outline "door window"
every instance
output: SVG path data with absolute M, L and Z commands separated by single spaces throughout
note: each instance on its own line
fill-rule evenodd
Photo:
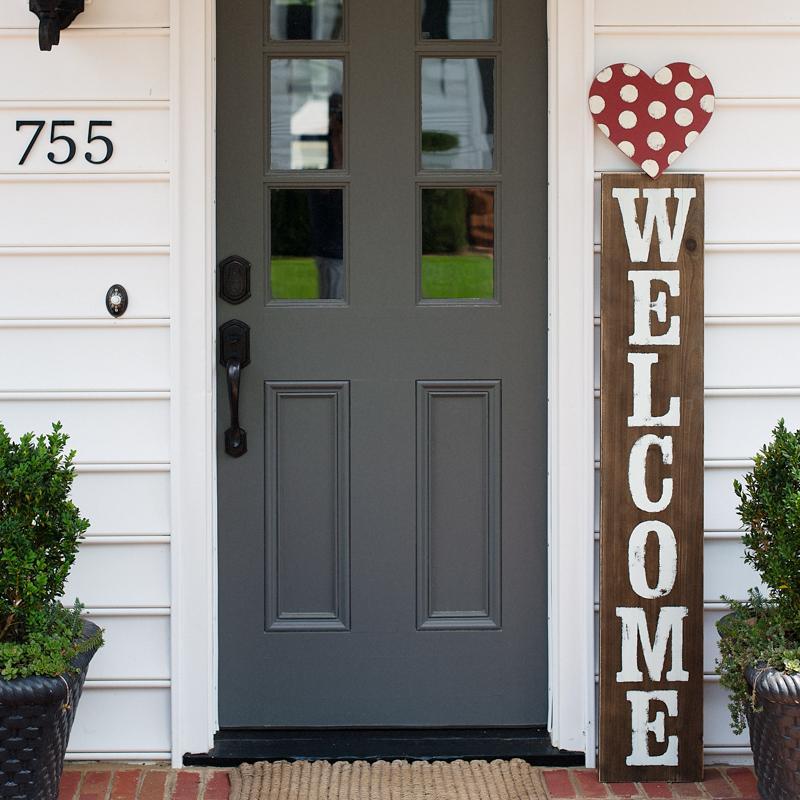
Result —
M 455 299 L 485 300 L 494 298 L 495 192 L 493 187 L 422 187 L 421 192 L 421 299 L 426 300 Z
M 270 60 L 270 162 L 272 170 L 311 170 L 342 169 L 344 156 L 343 81 L 344 67 L 342 59 L 302 58 L 289 58 Z
M 343 36 L 343 9 L 341 0 L 271 0 L 269 14 L 269 38 L 274 41 L 291 40 L 341 40 Z
M 423 40 L 484 40 L 494 38 L 494 0 L 455 0 L 422 0 L 422 15 L 421 24 Z

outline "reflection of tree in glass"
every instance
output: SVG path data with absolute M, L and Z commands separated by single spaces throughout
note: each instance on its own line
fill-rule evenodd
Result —
M 422 193 L 422 250 L 424 254 L 457 253 L 463 250 L 467 243 L 467 204 L 465 191 L 458 189 L 425 189 Z

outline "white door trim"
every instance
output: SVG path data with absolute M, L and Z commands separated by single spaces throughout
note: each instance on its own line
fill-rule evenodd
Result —
M 173 764 L 179 767 L 184 753 L 209 751 L 217 725 L 215 386 L 215 0 L 170 0 L 171 17 L 172 243 L 171 253 L 172 477 L 171 699 Z M 594 637 L 593 269 L 592 128 L 584 95 L 593 71 L 593 0 L 548 0 L 549 24 L 549 447 L 549 578 L 550 728 L 556 747 L 587 751 L 587 762 L 593 763 L 595 750 Z
M 586 91 L 594 71 L 594 0 L 548 0 L 549 63 L 549 158 L 548 379 L 549 411 L 548 429 L 549 521 L 549 652 L 550 730 L 555 747 L 587 752 L 587 767 L 595 764 L 594 553 L 595 480 L 594 471 L 594 407 L 593 124 L 587 108 Z
M 216 636 L 216 517 L 215 308 L 215 0 L 170 0 L 171 34 L 171 227 L 172 235 L 170 293 L 172 324 L 171 351 L 172 396 L 171 411 L 171 496 L 172 538 L 171 633 L 172 681 L 171 685 L 172 765 L 180 766 L 185 752 L 207 752 L 212 746 L 217 725 Z

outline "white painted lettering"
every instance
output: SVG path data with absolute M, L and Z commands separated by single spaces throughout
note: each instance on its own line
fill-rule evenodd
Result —
M 660 609 L 655 636 L 651 644 L 645 610 L 641 608 L 630 608 L 618 607 L 616 611 L 622 625 L 622 669 L 617 674 L 616 679 L 618 683 L 643 681 L 644 677 L 638 663 L 639 643 L 651 681 L 661 681 L 664 668 L 668 644 L 671 638 L 671 668 L 666 675 L 666 681 L 688 681 L 690 675 L 683 668 L 683 621 L 688 615 L 688 608 L 677 606 L 665 606 Z
M 677 575 L 677 549 L 674 533 L 668 525 L 660 521 L 650 520 L 638 524 L 634 529 L 629 540 L 628 558 L 629 562 L 629 577 L 632 588 L 639 596 L 648 599 L 655 599 L 665 596 L 673 589 Z M 650 533 L 656 533 L 659 550 L 659 564 L 657 585 L 652 589 L 649 585 L 646 572 L 646 546 Z
M 633 365 L 633 414 L 627 418 L 628 427 L 674 427 L 680 425 L 680 397 L 671 396 L 669 401 L 668 412 L 660 416 L 654 416 L 652 409 L 652 366 L 660 361 L 657 353 L 629 353 L 627 359 L 629 363 Z
M 672 297 L 680 296 L 680 270 L 630 270 L 628 274 L 628 280 L 633 283 L 634 299 L 634 330 L 628 341 L 632 345 L 667 345 L 676 346 L 680 345 L 680 316 L 671 316 L 668 330 L 662 334 L 654 334 L 651 325 L 651 315 L 655 315 L 659 322 L 667 323 L 667 294 L 662 291 L 658 292 L 655 299 L 651 299 L 652 283 L 656 281 L 666 284 Z
M 696 195 L 696 190 L 692 188 L 648 188 L 643 190 L 643 195 L 647 202 L 643 230 L 639 228 L 635 201 L 641 196 L 639 188 L 613 188 L 612 195 L 618 202 L 622 216 L 624 229 L 631 262 L 642 263 L 648 261 L 654 226 L 658 233 L 660 260 L 665 263 L 673 263 L 677 262 L 688 216 L 691 201 Z M 670 229 L 667 205 L 667 199 L 671 195 L 677 198 L 678 204 L 674 231 Z
M 626 757 L 626 765 L 631 766 L 678 766 L 678 736 L 666 737 L 665 722 L 665 715 L 663 711 L 659 711 L 650 719 L 651 702 L 662 702 L 666 707 L 666 713 L 671 717 L 678 717 L 678 692 L 673 690 L 644 692 L 640 691 L 627 691 L 626 696 L 631 706 L 632 722 L 632 751 L 630 756 Z M 650 755 L 648 743 L 648 733 L 653 734 L 657 743 L 667 742 L 667 747 L 664 753 L 659 755 Z

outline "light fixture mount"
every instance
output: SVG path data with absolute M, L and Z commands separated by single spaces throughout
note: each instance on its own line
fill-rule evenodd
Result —
M 39 46 L 41 51 L 50 51 L 52 47 L 59 44 L 60 38 L 60 32 L 68 27 L 84 9 L 84 0 L 29 0 L 29 8 L 39 19 Z

